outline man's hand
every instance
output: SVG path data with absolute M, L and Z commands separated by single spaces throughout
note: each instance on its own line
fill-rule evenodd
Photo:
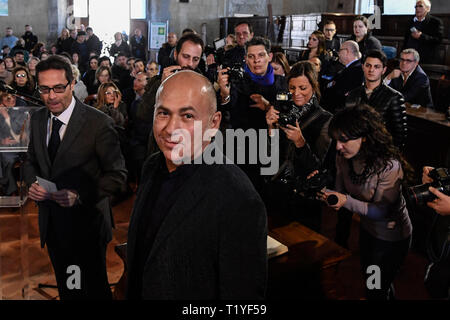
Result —
M 173 74 L 175 70 L 178 70 L 182 69 L 181 66 L 177 65 L 173 65 L 175 66 L 170 66 L 163 69 L 162 77 L 161 80 L 162 82 L 166 79 L 171 75 Z
M 252 105 L 249 106 L 252 107 L 258 108 L 263 111 L 267 111 L 268 110 L 270 106 L 270 102 L 263 97 L 262 95 L 258 94 L 253 94 L 249 97 L 256 103 Z
M 215 60 L 214 56 L 213 54 L 209 54 L 206 58 L 206 62 L 208 66 L 216 63 Z
M 421 31 L 414 31 L 416 32 L 412 32 L 411 35 L 414 39 L 419 39 L 422 33 Z
M 397 69 L 395 69 L 385 77 L 387 78 L 385 79 L 391 80 L 395 78 L 396 78 L 400 77 L 401 73 L 401 70 Z
M 432 187 L 429 187 L 429 191 L 433 193 L 433 194 L 437 196 L 437 199 L 427 203 L 428 206 L 435 210 L 438 214 L 443 215 L 450 215 L 450 196 L 448 196 L 444 194 L 436 189 Z
M 33 200 L 36 201 L 43 201 L 49 199 L 50 199 L 50 193 L 48 192 L 41 186 L 37 183 L 35 181 L 30 187 L 28 191 L 28 197 Z
M 62 207 L 72 207 L 76 202 L 78 198 L 78 195 L 76 191 L 72 190 L 63 189 L 56 192 L 52 193 L 51 194 L 51 200 L 55 201 L 57 203 Z
M 1 140 L 1 145 L 9 145 L 18 143 L 19 142 L 14 139 L 10 137 L 8 137 Z
M 217 72 L 218 72 L 217 84 L 218 82 L 220 89 L 220 94 L 222 98 L 222 102 L 224 102 L 224 99 L 230 95 L 229 75 L 225 73 L 229 70 L 229 68 L 221 69 L 223 68 L 219 67 Z
M 429 166 L 425 166 L 423 167 L 422 182 L 423 184 L 428 183 L 434 182 L 433 181 L 433 179 L 429 177 L 429 173 L 435 168 Z

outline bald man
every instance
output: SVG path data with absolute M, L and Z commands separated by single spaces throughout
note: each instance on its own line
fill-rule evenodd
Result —
M 153 134 L 160 151 L 147 160 L 142 171 L 141 182 L 130 223 L 128 235 L 128 299 L 202 300 L 221 299 L 263 299 L 265 294 L 267 271 L 266 241 L 267 237 L 266 211 L 263 202 L 245 174 L 235 164 L 227 164 L 222 155 L 221 163 L 207 164 L 201 159 L 216 146 L 211 140 L 220 125 L 221 113 L 217 111 L 215 92 L 207 78 L 193 71 L 185 70 L 173 74 L 162 83 L 157 92 L 153 124 Z

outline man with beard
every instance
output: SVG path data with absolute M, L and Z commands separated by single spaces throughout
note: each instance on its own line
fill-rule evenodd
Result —
M 26 49 L 29 53 L 33 49 L 36 44 L 37 44 L 38 40 L 37 36 L 32 33 L 32 26 L 30 25 L 26 25 L 25 28 L 25 32 L 22 36 L 25 42 L 25 51 Z
M 173 73 L 179 70 L 186 69 L 193 70 L 199 73 L 198 66 L 201 59 L 204 47 L 203 40 L 197 35 L 193 33 L 189 33 L 180 38 L 174 51 L 174 56 L 175 64 L 167 67 L 163 69 L 160 75 L 154 77 L 149 80 L 145 89 L 145 92 L 142 98 L 142 103 L 139 104 L 137 112 L 137 117 L 145 121 L 152 122 L 153 120 L 153 115 L 156 93 L 161 83 Z

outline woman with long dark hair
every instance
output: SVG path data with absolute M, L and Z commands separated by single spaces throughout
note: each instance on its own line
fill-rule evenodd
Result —
M 298 60 L 301 61 L 308 60 L 314 57 L 318 57 L 323 63 L 327 57 L 326 46 L 326 38 L 322 31 L 317 30 L 313 32 L 309 35 L 309 40 L 307 44 L 307 50 L 303 51 Z
M 373 108 L 366 105 L 358 105 L 353 107 L 346 108 L 336 114 L 329 125 L 329 135 L 336 140 L 337 155 L 336 160 L 336 191 L 327 190 L 322 196 L 322 200 L 326 201 L 332 195 L 337 197 L 337 203 L 329 206 L 337 211 L 343 207 L 360 216 L 360 236 L 359 243 L 362 275 L 366 281 L 374 273 L 367 268 L 372 265 L 379 271 L 380 288 L 366 288 L 366 299 L 377 299 L 386 300 L 394 297 L 393 281 L 405 259 L 409 249 L 412 229 L 405 200 L 402 194 L 402 182 L 412 174 L 410 167 L 406 162 L 397 148 L 393 145 L 392 137 L 386 129 L 382 117 Z

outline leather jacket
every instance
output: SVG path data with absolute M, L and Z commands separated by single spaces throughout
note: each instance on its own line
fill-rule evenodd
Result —
M 406 114 L 405 101 L 402 94 L 394 89 L 382 83 L 374 89 L 369 98 L 366 96 L 365 86 L 358 87 L 351 91 L 347 96 L 345 106 L 348 107 L 363 103 L 368 104 L 381 114 L 385 122 L 387 130 L 391 133 L 395 145 L 401 149 L 405 146 L 407 135 L 407 118 Z

